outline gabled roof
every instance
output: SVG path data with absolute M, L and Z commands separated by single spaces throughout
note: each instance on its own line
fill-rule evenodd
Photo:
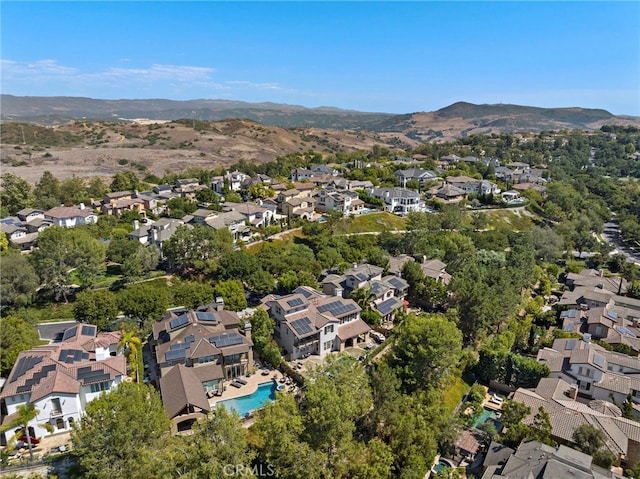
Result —
M 160 384 L 162 400 L 170 418 L 174 418 L 189 406 L 194 406 L 202 410 L 205 414 L 209 412 L 210 407 L 203 388 L 202 384 L 194 372 L 192 368 L 188 368 L 182 364 L 178 364 L 169 370 L 160 380 Z

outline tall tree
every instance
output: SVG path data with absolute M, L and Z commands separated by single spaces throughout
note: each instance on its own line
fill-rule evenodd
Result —
M 164 477 L 161 465 L 163 459 L 157 452 L 165 444 L 169 437 L 169 419 L 158 392 L 152 387 L 141 384 L 124 382 L 120 384 L 116 390 L 98 397 L 86 405 L 86 410 L 80 421 L 74 424 L 72 439 L 82 472 L 82 478 L 149 478 Z
M 16 253 L 10 253 L 1 257 L 1 265 L 2 271 L 0 275 L 0 296 L 4 305 L 18 307 L 27 306 L 32 303 L 34 295 L 39 284 L 39 279 L 33 267 L 26 256 Z
M 396 368 L 407 390 L 412 391 L 427 388 L 437 388 L 459 359 L 462 348 L 462 334 L 455 324 L 440 315 L 430 315 L 422 314 L 418 316 L 412 315 L 404 320 L 392 350 Z
M 119 312 L 116 295 L 108 290 L 86 290 L 77 294 L 73 309 L 74 318 L 80 322 L 84 322 L 96 325 L 101 330 L 105 330 L 116 318 Z
M 49 170 L 44 171 L 39 181 L 36 185 L 34 190 L 35 204 L 37 207 L 42 209 L 47 210 L 55 206 L 59 206 L 62 201 L 61 188 L 60 180 L 54 176 Z
M 37 330 L 27 322 L 15 316 L 8 316 L 0 317 L 0 350 L 2 353 L 0 356 L 0 375 L 6 377 L 12 369 L 18 355 L 21 351 L 28 350 L 41 343 Z
M 140 338 L 136 336 L 134 332 L 130 331 L 124 331 L 120 340 L 117 345 L 118 349 L 123 349 L 131 370 L 134 374 L 134 378 L 138 383 L 140 382 L 139 369 L 139 365 L 141 357 L 142 345 Z
M 217 230 L 201 225 L 196 225 L 192 228 L 185 226 L 180 226 L 163 247 L 163 251 L 167 260 L 170 270 L 182 275 L 191 274 L 200 274 L 206 271 L 210 262 L 223 254 L 232 251 L 232 238 L 230 232 L 226 229 Z
M 26 180 L 11 173 L 5 173 L 0 178 L 1 182 L 0 195 L 0 216 L 3 217 L 10 215 L 14 215 L 21 209 L 32 206 L 33 202 L 33 198 L 31 186 Z

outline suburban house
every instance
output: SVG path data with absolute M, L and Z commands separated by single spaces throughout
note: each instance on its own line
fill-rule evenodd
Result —
M 68 207 L 63 206 L 51 208 L 44 213 L 45 220 L 49 221 L 56 226 L 68 227 L 69 228 L 85 224 L 97 223 L 98 215 L 82 203 L 78 206 Z
M 43 425 L 46 423 L 53 427 L 53 434 L 70 431 L 73 423 L 79 421 L 87 404 L 104 392 L 115 389 L 127 376 L 126 360 L 117 346 L 121 338 L 120 332 L 98 333 L 96 326 L 88 324 L 77 324 L 65 330 L 60 342 L 35 347 L 27 351 L 20 352 L 0 394 L 0 398 L 3 402 L 7 415 L 3 417 L 3 424 L 8 424 L 15 418 L 18 406 L 25 404 L 33 404 L 38 412 L 37 416 L 29 425 L 30 434 L 34 437 L 51 435 Z M 4 443 L 17 428 L 4 433 L 2 439 Z
M 349 180 L 342 178 L 338 178 L 333 181 L 327 185 L 329 188 L 333 188 L 339 190 L 348 190 L 352 191 L 360 189 L 367 190 L 373 188 L 373 183 L 368 180 Z
M 427 212 L 425 203 L 421 198 L 420 194 L 412 190 L 396 187 L 394 188 L 372 188 L 368 190 L 368 194 L 373 197 L 382 199 L 384 203 L 384 210 L 399 215 L 406 215 L 412 212 Z
M 357 193 L 349 191 L 340 191 L 328 188 L 322 188 L 315 196 L 317 210 L 325 211 L 332 210 L 341 212 L 345 216 L 350 214 L 352 211 L 352 202 L 359 199 L 359 203 L 363 205 L 363 202 L 358 197 Z
M 472 193 L 483 195 L 494 195 L 500 193 L 500 190 L 496 184 L 486 180 L 477 179 L 464 176 L 457 176 L 453 177 L 447 177 L 444 182 L 449 185 L 455 186 L 463 191 L 467 194 Z
M 131 240 L 135 240 L 146 246 L 151 245 L 155 245 L 161 250 L 164 243 L 174 234 L 178 227 L 184 225 L 184 221 L 177 219 L 165 218 L 161 218 L 155 222 L 148 222 L 141 225 L 137 222 L 134 222 L 134 230 L 128 234 L 128 238 Z
M 231 232 L 235 241 L 242 240 L 248 240 L 251 236 L 251 228 L 246 225 L 247 219 L 245 215 L 237 211 L 227 211 L 208 218 L 205 221 L 206 225 L 216 230 L 218 230 L 226 228 Z
M 242 184 L 246 179 L 250 177 L 250 176 L 242 172 L 236 170 L 231 173 L 227 172 L 226 179 L 228 186 L 231 191 L 240 191 L 242 188 Z
M 315 211 L 315 198 L 303 197 L 296 196 L 282 202 L 278 205 L 283 216 L 294 218 L 301 218 L 309 221 L 313 216 Z
M 483 464 L 485 470 L 481 479 L 518 479 L 527 478 L 570 479 L 574 478 L 587 479 L 623 479 L 621 476 L 594 464 L 593 457 L 561 444 L 555 448 L 536 441 L 521 442 L 516 451 L 493 441 L 490 445 Z
M 576 273 L 568 273 L 565 280 L 565 284 L 573 291 L 576 287 L 597 287 L 618 294 L 625 294 L 627 291 L 627 280 L 620 276 L 618 277 L 605 277 L 603 271 L 591 269 L 586 269 Z
M 134 211 L 140 213 L 144 213 L 145 209 L 145 202 L 130 191 L 106 193 L 100 205 L 101 213 L 106 215 L 119 216 L 125 211 Z
M 370 292 L 370 307 L 379 313 L 383 322 L 393 321 L 396 311 L 405 306 L 404 298 L 407 293 L 409 285 L 405 280 L 397 275 L 390 275 L 382 277 L 383 268 L 364 263 L 345 270 L 342 275 L 331 274 L 326 276 L 322 282 L 323 292 L 328 295 L 349 298 L 354 289 L 363 288 Z
M 467 193 L 462 189 L 457 186 L 452 185 L 445 182 L 440 185 L 434 187 L 427 190 L 426 193 L 427 198 L 432 199 L 437 199 L 446 203 L 456 203 L 461 201 L 466 198 Z
M 261 206 L 251 202 L 235 203 L 227 202 L 223 204 L 223 212 L 233 211 L 242 214 L 245 218 L 245 222 L 256 228 L 265 227 L 269 225 L 274 221 L 275 209 Z
M 180 308 L 169 310 L 163 319 L 154 324 L 150 344 L 153 350 L 160 379 L 160 388 L 163 402 L 172 420 L 172 429 L 173 433 L 190 430 L 196 420 L 209 412 L 208 398 L 223 391 L 225 382 L 246 375 L 253 367 L 253 356 L 250 324 L 245 323 L 243 332 L 239 332 L 240 320 L 235 312 L 224 310 L 221 299 L 216 302 L 195 310 Z
M 421 187 L 425 186 L 425 184 L 429 182 L 437 179 L 437 175 L 432 171 L 426 170 L 419 168 L 412 168 L 404 170 L 398 170 L 393 174 L 398 178 L 399 184 L 403 188 L 407 186 L 407 182 L 413 180 L 418 182 Z
M 616 463 L 626 466 L 633 466 L 640 458 L 640 423 L 633 420 L 621 417 L 620 409 L 610 402 L 603 400 L 595 400 L 585 403 L 577 400 L 577 389 L 570 383 L 561 378 L 542 378 L 535 389 L 518 388 L 513 395 L 512 400 L 529 406 L 531 413 L 524 419 L 524 423 L 531 424 L 540 407 L 548 413 L 552 429 L 551 438 L 560 444 L 573 444 L 573 433 L 582 425 L 589 424 L 605 432 L 605 447 L 617 457 Z M 565 477 L 563 476 L 548 476 L 552 477 Z
M 275 321 L 274 339 L 282 349 L 285 359 L 292 360 L 312 355 L 324 356 L 326 353 L 343 351 L 346 347 L 368 342 L 370 328 L 360 317 L 361 308 L 352 300 L 334 296 L 329 296 L 307 287 L 299 287 L 292 294 L 284 296 L 270 295 L 263 299 L 263 304 L 269 314 Z

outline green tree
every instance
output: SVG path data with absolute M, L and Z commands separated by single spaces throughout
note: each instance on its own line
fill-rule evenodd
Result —
M 540 442 L 551 445 L 554 444 L 550 437 L 552 432 L 552 427 L 549 414 L 541 405 L 533 419 L 533 423 L 531 425 L 532 434 L 534 439 Z
M 227 229 L 216 230 L 202 225 L 196 225 L 192 228 L 185 226 L 180 226 L 167 242 L 163 246 L 163 251 L 167 261 L 169 270 L 184 276 L 188 274 L 201 274 L 205 272 L 210 262 L 220 256 L 232 250 L 232 235 Z
M 55 206 L 59 206 L 62 202 L 61 197 L 61 184 L 59 179 L 54 176 L 49 170 L 44 171 L 39 181 L 36 185 L 34 190 L 35 206 L 44 210 L 47 210 Z
M 169 438 L 169 419 L 158 392 L 152 387 L 141 384 L 123 382 L 112 392 L 100 396 L 87 404 L 85 412 L 80 421 L 74 424 L 71 436 L 82 472 L 82 478 L 144 478 L 165 477 L 161 472 L 162 457 L 158 452 Z
M 437 388 L 449 373 L 452 367 L 456 365 L 462 350 L 462 335 L 454 323 L 439 315 L 410 315 L 402 324 L 395 343 L 392 348 L 394 362 L 405 387 L 410 391 L 427 388 Z
M 48 228 L 39 234 L 38 241 L 38 248 L 32 256 L 36 270 L 47 287 L 56 293 L 56 300 L 63 296 L 66 300 L 66 291 L 71 282 L 71 273 L 75 271 L 76 276 L 82 285 L 91 286 L 100 274 L 104 274 L 106 267 L 106 249 L 103 243 L 92 238 L 86 230 L 77 228 L 69 229 L 54 226 Z
M 275 285 L 275 280 L 271 274 L 260 268 L 252 273 L 249 277 L 247 281 L 249 287 L 254 291 L 261 296 L 264 296 L 274 291 L 273 290 Z
M 141 361 L 142 343 L 141 339 L 135 335 L 132 331 L 124 331 L 120 340 L 117 345 L 117 349 L 123 349 L 133 375 L 134 380 L 139 383 L 140 382 L 139 365 Z
M 80 203 L 87 203 L 90 199 L 87 193 L 85 183 L 83 178 L 73 175 L 72 177 L 62 180 L 60 189 L 62 202 L 66 205 L 76 205 Z
M 35 405 L 27 403 L 18 405 L 16 409 L 16 416 L 7 424 L 0 426 L 0 431 L 4 432 L 4 431 L 20 426 L 26 436 L 28 448 L 30 456 L 30 461 L 33 461 L 33 445 L 31 439 L 31 435 L 29 431 L 29 423 L 36 418 L 39 412 L 36 408 Z
M 27 257 L 17 253 L 11 253 L 0 257 L 1 264 L 0 285 L 0 297 L 4 305 L 18 307 L 28 306 L 32 303 L 34 295 L 39 284 L 39 278 Z
M 26 180 L 11 173 L 5 173 L 0 178 L 1 182 L 0 195 L 0 214 L 2 218 L 9 215 L 14 215 L 20 210 L 32 206 L 33 202 L 33 198 L 31 186 Z
M 183 306 L 189 309 L 196 309 L 197 307 L 211 303 L 215 298 L 214 290 L 212 285 L 206 282 L 190 281 L 182 281 L 174 279 L 170 288 L 171 302 L 173 306 Z
M 218 282 L 214 287 L 214 292 L 215 296 L 222 296 L 225 304 L 225 308 L 234 311 L 241 311 L 247 307 L 247 302 L 244 288 L 240 280 L 227 280 Z
M 124 278 L 131 281 L 145 277 L 150 272 L 154 270 L 158 266 L 161 255 L 160 251 L 154 244 L 146 247 L 136 242 L 136 248 L 133 253 L 133 254 L 125 258 L 121 267 Z
M 157 321 L 165 314 L 166 310 L 169 306 L 169 294 L 166 287 L 162 287 L 154 282 L 143 282 L 129 285 L 118 293 L 118 302 L 120 309 L 124 314 L 141 322 L 143 331 L 147 332 L 153 322 Z
M 243 428 L 240 420 L 234 412 L 229 412 L 223 407 L 217 407 L 215 412 L 202 421 L 197 423 L 194 428 L 194 433 L 189 442 L 191 446 L 187 449 L 190 465 L 190 477 L 205 478 L 222 478 L 229 475 L 229 465 L 233 466 L 231 477 L 254 478 L 251 465 L 256 453 L 248 446 L 247 430 Z
M 530 426 L 521 422 L 530 414 L 531 410 L 529 406 L 519 402 L 507 400 L 503 404 L 502 423 L 506 430 L 506 432 L 503 437 L 503 443 L 510 447 L 516 447 L 524 440 L 532 437 L 532 431 Z
M 126 191 L 130 191 L 132 192 L 140 189 L 142 185 L 140 181 L 137 177 L 134 172 L 129 171 L 127 172 L 118 172 L 114 175 L 111 183 L 110 188 L 112 192 Z
M 105 194 L 109 192 L 109 188 L 101 177 L 93 177 L 89 182 L 87 189 L 87 193 L 89 197 L 95 199 L 99 199 L 103 198 Z
M 76 321 L 93 324 L 97 326 L 100 330 L 105 330 L 116 318 L 119 312 L 116 295 L 110 291 L 106 290 L 86 290 L 76 294 L 76 300 L 73 306 L 73 313 Z
M 590 424 L 583 424 L 576 429 L 572 435 L 572 439 L 577 449 L 587 454 L 592 455 L 600 449 L 604 447 L 606 439 L 605 433 L 600 429 Z
M 0 350 L 2 353 L 0 356 L 0 375 L 6 378 L 12 368 L 20 351 L 28 350 L 41 343 L 37 330 L 27 322 L 15 316 L 8 316 L 0 317 Z

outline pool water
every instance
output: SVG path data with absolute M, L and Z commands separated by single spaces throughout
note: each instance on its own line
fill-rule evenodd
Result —
M 487 422 L 493 422 L 494 425 L 497 431 L 500 432 L 502 428 L 502 425 L 495 411 L 483 407 L 483 411 L 482 413 L 472 426 L 473 427 L 477 428 L 480 423 Z
M 440 460 L 437 464 L 433 466 L 432 470 L 437 473 L 438 473 L 442 472 L 445 468 L 451 468 L 451 465 L 448 463 L 442 460 Z
M 257 409 L 263 407 L 276 399 L 275 393 L 277 386 L 275 382 L 270 381 L 265 383 L 260 384 L 255 392 L 249 395 L 217 402 L 216 405 L 224 405 L 227 410 L 235 410 L 240 417 L 243 417 Z

